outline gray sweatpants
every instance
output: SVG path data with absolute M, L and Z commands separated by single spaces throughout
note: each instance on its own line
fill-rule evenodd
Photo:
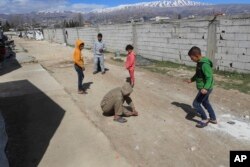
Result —
M 104 72 L 105 72 L 104 59 L 104 55 L 97 55 L 99 56 L 95 55 L 94 58 L 94 72 L 97 72 L 98 70 L 98 58 L 100 62 L 101 71 Z

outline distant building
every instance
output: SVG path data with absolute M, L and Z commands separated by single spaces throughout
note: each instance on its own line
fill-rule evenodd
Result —
M 154 21 L 159 22 L 169 20 L 171 18 L 167 17 L 157 16 L 155 18 L 151 18 L 150 21 Z
M 144 22 L 145 21 L 143 17 L 141 18 L 131 18 L 126 22 L 129 23 L 142 22 Z
M 195 18 L 195 15 L 192 15 L 188 16 L 188 19 L 192 19 Z
M 91 27 L 92 25 L 92 23 L 87 21 L 84 22 L 84 27 Z

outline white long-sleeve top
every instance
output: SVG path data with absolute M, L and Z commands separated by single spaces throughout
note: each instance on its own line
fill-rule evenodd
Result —
M 96 41 L 94 44 L 93 51 L 94 51 L 94 55 L 97 56 L 101 56 L 104 54 L 99 52 L 101 51 L 98 50 L 103 49 L 104 52 L 106 48 L 106 47 L 104 42 L 102 41 L 98 42 L 100 41 Z

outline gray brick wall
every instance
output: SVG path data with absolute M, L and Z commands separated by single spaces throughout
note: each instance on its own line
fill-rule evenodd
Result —
M 243 72 L 250 73 L 250 15 L 245 16 L 221 17 L 211 22 L 212 18 L 205 18 L 202 20 L 171 20 L 167 23 L 157 24 L 146 23 L 142 24 L 101 25 L 97 27 L 76 28 L 58 29 L 44 29 L 44 36 L 46 40 L 59 43 L 65 43 L 64 31 L 68 32 L 67 44 L 74 45 L 76 39 L 81 39 L 85 41 L 85 46 L 88 48 L 92 48 L 98 32 L 102 33 L 105 42 L 109 51 L 120 51 L 121 53 L 125 53 L 125 46 L 128 44 L 133 44 L 137 53 L 147 58 L 174 62 L 194 66 L 195 64 L 190 59 L 187 54 L 190 48 L 195 45 L 201 48 L 203 55 L 207 55 L 215 62 L 215 68 L 222 70 Z M 215 27 L 211 32 L 210 26 L 213 23 Z

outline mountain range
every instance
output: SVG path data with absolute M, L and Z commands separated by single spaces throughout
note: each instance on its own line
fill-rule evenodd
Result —
M 183 18 L 191 16 L 200 17 L 213 15 L 216 13 L 225 13 L 226 15 L 230 15 L 243 14 L 250 13 L 250 4 L 222 4 L 216 5 L 204 3 L 188 0 L 157 0 L 159 1 L 146 2 L 131 4 L 127 4 L 114 7 L 99 9 L 87 12 L 80 12 L 85 21 L 91 22 L 93 24 L 121 23 L 125 23 L 132 18 L 142 18 L 146 21 L 153 17 L 160 16 L 172 18 Z M 8 15 L 0 14 L 0 18 L 8 20 L 12 22 L 31 23 L 38 23 L 44 26 L 49 26 L 47 25 L 55 26 L 53 25 L 60 26 L 64 20 L 77 20 L 79 17 L 79 12 L 69 11 L 64 11 L 49 9 L 51 10 L 46 10 L 24 14 L 14 14 Z
M 143 2 L 139 3 L 129 4 L 125 4 L 113 7 L 104 8 L 100 9 L 96 9 L 88 12 L 81 11 L 79 12 L 84 14 L 91 13 L 107 13 L 121 10 L 125 10 L 133 8 L 136 9 L 151 8 L 155 8 L 157 7 L 162 8 L 179 7 L 198 6 L 202 6 L 211 5 L 207 3 L 198 2 L 189 0 L 161 0 L 159 1 Z M 51 8 L 53 9 L 48 9 L 39 11 L 36 13 L 61 13 L 68 12 L 70 11 L 67 11 L 55 9 Z M 70 12 L 75 12 L 76 11 L 72 11 Z
M 144 2 L 132 4 L 119 5 L 119 6 L 109 8 L 99 9 L 92 11 L 93 12 L 101 13 L 105 12 L 105 13 L 117 11 L 122 10 L 126 10 L 132 8 L 140 9 L 147 8 L 154 8 L 158 7 L 161 8 L 178 7 L 198 6 L 202 6 L 209 5 L 211 4 L 204 3 L 188 0 L 162 0 L 160 1 Z

